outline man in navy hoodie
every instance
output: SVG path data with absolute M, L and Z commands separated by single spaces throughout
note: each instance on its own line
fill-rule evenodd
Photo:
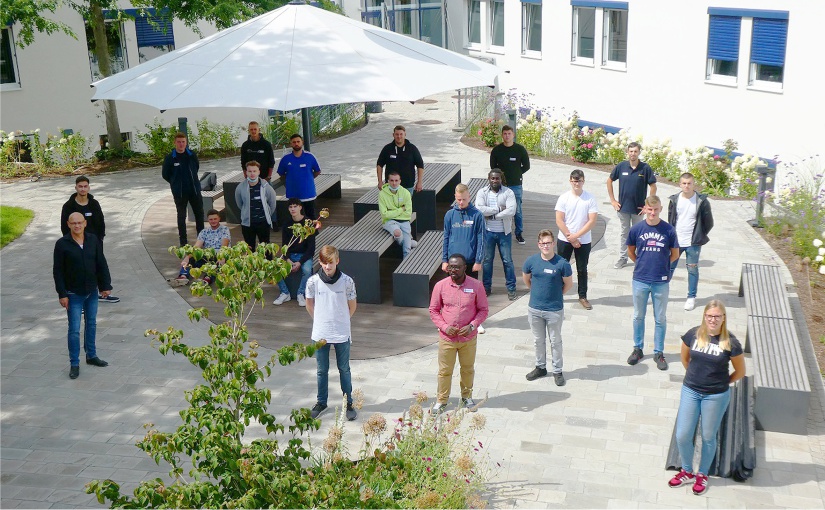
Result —
M 481 270 L 484 251 L 484 240 L 485 224 L 483 214 L 471 203 L 469 189 L 465 184 L 457 184 L 455 191 L 455 205 L 445 214 L 442 259 L 442 270 L 446 272 L 450 255 L 457 253 L 465 257 L 467 267 L 471 269 L 466 274 L 478 280 L 478 271 Z
M 197 233 L 204 229 L 204 214 L 200 182 L 198 177 L 199 163 L 197 156 L 187 147 L 187 137 L 185 133 L 179 131 L 175 137 L 175 149 L 164 160 L 162 168 L 162 177 L 169 183 L 176 207 L 179 238 L 181 247 L 188 244 L 186 225 L 187 204 L 191 205 L 195 219 Z

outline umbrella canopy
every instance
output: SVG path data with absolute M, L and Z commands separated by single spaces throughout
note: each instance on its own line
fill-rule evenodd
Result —
M 308 5 L 287 5 L 92 84 L 96 90 L 92 100 L 106 99 L 136 102 L 153 106 L 161 110 L 195 107 L 240 107 L 288 110 L 330 104 L 371 101 L 411 101 L 445 90 L 493 84 L 500 71 L 497 67 L 405 36 Z

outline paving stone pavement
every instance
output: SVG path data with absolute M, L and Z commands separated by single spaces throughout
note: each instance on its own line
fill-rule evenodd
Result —
M 697 498 L 687 488 L 669 489 L 664 468 L 684 371 L 678 360 L 679 335 L 699 322 L 703 305 L 713 296 L 728 303 L 730 330 L 744 338 L 746 316 L 743 299 L 737 296 L 739 268 L 742 262 L 783 264 L 770 247 L 744 222 L 755 215 L 751 202 L 713 200 L 716 225 L 702 254 L 698 306 L 692 313 L 682 309 L 688 281 L 682 264 L 671 286 L 666 353 L 671 362 L 669 372 L 658 371 L 649 357 L 633 368 L 624 362 L 632 347 L 630 283 L 632 267 L 614 270 L 618 230 L 605 190 L 606 172 L 586 169 L 586 188 L 596 196 L 608 224 L 605 239 L 593 248 L 590 266 L 592 312 L 578 306 L 574 292 L 566 297 L 564 329 L 566 387 L 557 388 L 550 377 L 527 383 L 524 376 L 535 363 L 524 297 L 489 319 L 477 353 L 475 396 L 489 398 L 482 409 L 489 427 L 479 438 L 496 469 L 491 484 L 490 507 L 501 508 L 583 507 L 822 508 L 825 504 L 825 392 L 812 355 L 807 356 L 813 392 L 807 436 L 756 432 L 758 465 L 753 478 L 745 483 L 713 478 L 707 495 Z M 157 168 L 92 177 L 92 193 L 101 201 L 108 224 L 105 246 L 120 304 L 101 305 L 98 318 L 98 351 L 111 365 L 102 369 L 82 365 L 79 380 L 67 378 L 66 319 L 55 295 L 51 273 L 53 244 L 59 236 L 59 209 L 73 189 L 73 178 L 2 184 L 2 204 L 33 208 L 37 214 L 25 235 L 2 250 L 0 394 L 0 504 L 3 508 L 92 507 L 99 505 L 82 487 L 91 479 L 108 477 L 133 488 L 138 481 L 167 473 L 132 445 L 143 436 L 143 423 L 152 422 L 162 429 L 174 428 L 184 405 L 183 390 L 196 384 L 200 375 L 180 357 L 161 357 L 143 336 L 145 328 L 183 328 L 188 342 L 204 343 L 208 325 L 188 322 L 185 303 L 162 279 L 141 243 L 141 221 L 148 207 L 169 192 Z M 461 163 L 464 179 L 486 176 L 488 154 L 462 145 L 455 131 L 455 102 L 443 93 L 431 104 L 385 103 L 385 113 L 373 115 L 367 127 L 344 138 L 312 145 L 324 171 L 343 173 L 343 186 L 369 186 L 375 181 L 375 158 L 396 124 L 406 124 L 409 139 L 421 148 L 425 161 Z M 397 417 L 420 389 L 435 394 L 436 344 L 405 355 L 351 363 L 355 386 L 365 390 L 367 403 L 357 421 L 346 428 L 351 451 L 359 451 L 361 423 L 374 411 Z M 315 392 L 315 365 L 311 361 L 280 369 L 266 384 L 273 390 L 273 414 L 284 417 L 293 406 L 312 406 Z M 523 183 L 528 195 L 559 194 L 568 189 L 569 166 L 535 160 Z M 201 170 L 236 171 L 237 160 L 205 162 Z M 324 438 L 332 420 L 329 412 L 315 438 Z M 674 186 L 660 185 L 663 198 L 678 191 Z M 651 312 L 648 319 L 648 338 L 653 331 Z M 415 124 L 432 119 L 441 124 Z M 548 207 L 548 227 L 554 215 Z

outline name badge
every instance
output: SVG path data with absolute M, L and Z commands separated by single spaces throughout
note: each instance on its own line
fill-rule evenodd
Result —
M 630 174 L 627 172 L 622 172 L 622 175 L 626 176 Z
M 396 159 L 397 157 L 396 155 L 392 154 L 389 157 L 392 159 Z
M 471 294 L 469 293 L 474 293 L 474 290 L 471 288 L 465 288 L 462 290 L 466 293 Z
M 518 159 L 515 157 L 510 157 L 509 160 L 511 161 L 515 161 Z
M 260 201 L 261 199 L 261 197 L 259 196 L 253 196 L 252 199 Z
M 92 215 L 92 213 L 90 212 L 86 212 L 84 215 L 87 217 L 91 217 Z
M 555 270 L 553 269 L 546 268 L 542 271 L 545 273 L 550 274 L 554 274 L 555 272 Z
M 175 166 L 180 166 L 180 163 L 176 162 L 172 165 Z
M 668 280 L 667 279 L 667 276 L 663 276 L 660 278 L 664 281 Z
M 306 164 L 300 164 L 299 167 L 302 168 L 306 167 Z
M 462 222 L 464 223 L 462 224 L 467 225 L 473 225 L 474 223 L 474 221 L 472 220 L 466 220 Z

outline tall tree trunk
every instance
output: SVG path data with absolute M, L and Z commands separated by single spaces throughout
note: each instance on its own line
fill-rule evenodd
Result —
M 94 51 L 97 58 L 100 72 L 103 77 L 111 76 L 111 64 L 108 46 L 108 38 L 102 6 L 93 0 L 90 3 L 90 22 L 93 30 L 95 46 Z M 118 151 L 122 149 L 122 142 L 116 106 L 114 100 L 105 100 L 103 101 L 109 149 Z

